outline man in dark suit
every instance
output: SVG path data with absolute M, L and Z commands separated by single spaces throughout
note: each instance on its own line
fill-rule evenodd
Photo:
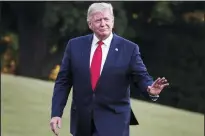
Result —
M 113 9 L 111 4 L 103 3 L 94 3 L 89 7 L 87 17 L 88 26 L 93 32 L 93 34 L 79 37 L 69 40 L 63 57 L 61 67 L 56 80 L 52 100 L 52 106 L 50 126 L 53 132 L 58 136 L 57 126 L 61 128 L 61 119 L 71 88 L 73 88 L 73 93 L 70 114 L 71 123 L 70 124 L 70 131 L 73 136 L 129 136 L 129 128 L 131 115 L 133 117 L 130 105 L 130 94 L 129 87 L 131 82 L 140 88 L 142 94 L 150 100 L 157 100 L 158 97 L 163 88 L 168 85 L 166 78 L 159 78 L 153 82 L 152 78 L 149 75 L 145 66 L 141 58 L 138 45 L 130 41 L 123 38 L 112 32 L 114 21 Z

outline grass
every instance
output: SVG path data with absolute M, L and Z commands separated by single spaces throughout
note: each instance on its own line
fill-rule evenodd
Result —
M 49 126 L 50 116 L 51 97 L 52 97 L 53 82 L 42 81 L 34 79 L 2 74 L 1 77 L 1 119 L 2 135 L 5 136 L 53 136 Z M 204 117 L 202 114 L 194 113 L 176 109 L 154 104 L 152 104 L 136 100 L 132 100 L 132 104 L 133 110 L 136 116 L 140 123 L 140 126 L 132 126 L 130 130 L 131 132 L 131 136 L 204 136 Z M 60 131 L 60 136 L 69 136 L 69 114 L 70 102 L 71 100 L 69 96 L 68 104 L 65 110 L 63 118 L 63 122 L 62 127 Z

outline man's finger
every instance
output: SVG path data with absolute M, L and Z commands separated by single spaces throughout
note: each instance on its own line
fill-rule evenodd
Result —
M 163 83 L 167 83 L 167 79 L 165 77 L 162 82 Z
M 163 84 L 162 87 L 163 88 L 170 85 L 168 84 L 170 83 L 165 83 L 167 84 Z
M 60 130 L 61 126 L 61 120 L 58 120 L 57 125 L 58 123 L 58 127 Z
M 163 78 L 160 78 L 162 79 L 158 82 L 162 83 L 166 80 L 164 76 Z
M 51 125 L 51 129 L 55 135 L 58 135 L 56 125 L 56 123 L 52 122 Z
M 161 78 L 159 77 L 154 81 L 155 82 L 151 85 L 154 86 L 158 83 Z
M 166 78 L 164 81 L 163 79 L 163 83 L 167 83 L 167 82 Z
M 56 127 L 56 123 L 51 123 L 50 126 L 51 126 L 51 130 L 54 131 Z
M 166 80 L 164 76 L 163 78 L 161 78 L 158 82 L 158 84 L 163 84 Z
M 161 87 L 162 85 L 167 83 L 167 79 L 166 79 L 163 77 L 159 82 L 158 80 L 158 83 Z
M 58 133 L 57 128 L 54 128 L 53 131 L 56 136 L 58 136 Z
M 59 134 L 56 128 L 55 133 L 55 135 L 58 136 Z

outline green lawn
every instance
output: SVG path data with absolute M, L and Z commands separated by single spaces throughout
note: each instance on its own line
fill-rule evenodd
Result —
M 2 132 L 1 132 L 3 136 L 52 136 L 49 125 L 50 117 L 50 109 L 52 92 L 53 86 L 53 82 L 48 82 L 39 80 L 20 77 L 9 75 L 1 75 L 1 115 L 2 123 L 1 121 Z M 132 100 L 132 106 L 135 114 L 141 125 L 137 126 L 131 127 L 131 136 L 204 136 L 204 117 L 203 115 L 175 109 L 167 107 L 135 100 Z M 60 136 L 69 136 L 69 119 L 70 97 L 67 106 L 64 113 L 63 120 L 62 128 L 60 131 Z

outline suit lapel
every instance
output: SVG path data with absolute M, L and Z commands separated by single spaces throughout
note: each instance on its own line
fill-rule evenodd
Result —
M 86 66 L 89 70 L 90 66 L 90 54 L 92 42 L 93 35 L 89 35 L 87 39 L 84 41 L 82 41 L 82 43 L 84 46 L 83 47 L 85 48 L 82 48 L 82 55 L 83 59 L 86 64 Z
M 90 55 L 92 42 L 93 36 L 93 34 L 92 34 L 87 37 L 89 38 L 87 38 L 83 41 L 82 42 L 83 46 L 84 45 L 82 49 L 82 59 L 83 67 L 85 70 L 85 74 L 87 74 L 88 80 L 90 83 L 90 88 L 93 88 L 91 87 L 91 83 L 90 68 Z
M 104 64 L 104 67 L 103 67 L 101 75 L 99 80 L 102 80 L 103 77 L 106 73 L 106 71 L 109 71 L 109 67 L 115 63 L 116 58 L 118 54 L 118 50 L 119 40 L 116 38 L 118 38 L 116 34 L 113 34 L 113 38 L 111 42 L 110 48 L 108 52 L 106 60 Z

